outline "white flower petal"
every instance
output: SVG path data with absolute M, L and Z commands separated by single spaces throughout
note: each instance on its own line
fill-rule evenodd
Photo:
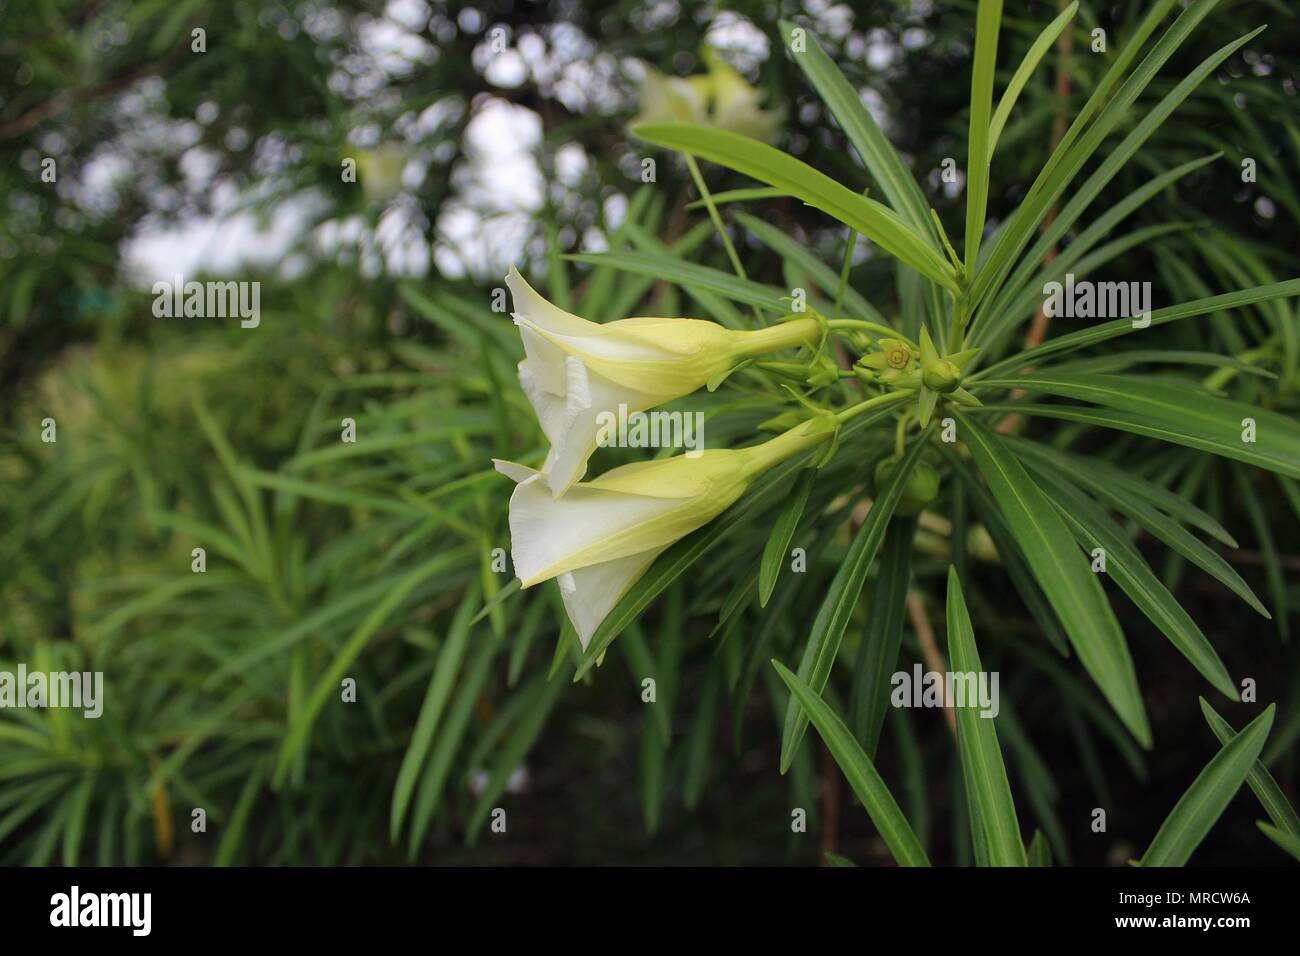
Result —
M 522 482 L 539 474 L 536 470 L 517 463 L 501 459 L 492 459 L 495 469 L 500 473 L 509 477 L 517 483 Z
M 576 630 L 583 649 L 587 648 L 592 636 L 610 611 L 667 546 L 597 564 L 560 575 L 558 581 L 566 611 Z
M 515 310 L 512 315 L 521 332 L 528 357 L 545 366 L 547 371 L 555 368 L 557 375 L 563 353 L 589 354 L 610 361 L 665 361 L 676 357 L 676 353 L 656 344 L 654 334 L 635 336 L 622 331 L 627 321 L 602 325 L 569 313 L 550 303 L 530 286 L 513 267 L 505 279 L 512 293 Z M 542 383 L 550 391 L 559 391 L 558 382 L 547 376 Z M 654 323 L 690 322 L 690 320 L 649 319 Z
M 661 498 L 591 489 L 576 485 L 560 498 L 554 498 L 539 473 L 529 477 L 518 484 L 511 498 L 509 512 L 513 565 L 524 587 L 529 587 L 572 567 L 563 566 L 585 551 L 600 548 L 592 563 L 620 558 L 656 547 L 663 547 L 675 540 L 668 531 L 660 540 L 638 536 L 637 542 L 620 545 L 613 538 L 621 532 L 652 523 L 683 507 L 683 499 Z
M 597 324 L 568 313 L 549 302 L 529 285 L 513 266 L 504 280 L 512 295 L 516 311 L 515 318 L 519 319 L 521 314 L 545 330 L 555 334 L 580 336 L 589 334 L 590 328 L 600 328 Z
M 619 386 L 600 375 L 590 373 L 578 358 L 569 355 L 564 361 L 565 391 L 557 396 L 540 386 L 532 360 L 519 363 L 519 381 L 534 410 L 551 447 L 542 470 L 554 495 L 559 496 L 585 475 L 588 459 L 597 446 L 601 412 L 610 412 L 616 415 L 620 405 L 626 406 L 628 413 L 645 410 L 657 404 L 657 397 Z
M 517 322 L 527 357 L 521 365 L 526 365 L 539 388 L 550 394 L 562 396 L 565 390 L 564 369 L 565 353 L 563 349 L 525 323 Z
M 586 410 L 591 409 L 593 405 L 589 377 L 585 366 L 579 357 L 570 355 L 565 358 L 565 400 L 563 426 L 566 433 Z
M 526 359 L 518 364 L 518 378 L 522 389 L 532 405 L 544 434 L 552 442 L 557 441 L 564 433 L 565 404 L 563 391 L 553 392 L 544 388 L 537 373 L 537 366 L 533 361 Z

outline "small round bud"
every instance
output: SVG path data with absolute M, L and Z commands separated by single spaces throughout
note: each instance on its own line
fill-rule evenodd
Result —
M 916 514 L 937 497 L 940 485 L 940 478 L 936 469 L 924 462 L 917 462 L 908 476 L 897 504 L 894 513 L 900 516 L 911 516 Z M 875 490 L 878 494 L 887 481 L 891 472 L 899 464 L 899 458 L 891 456 L 882 460 L 877 464 L 874 475 Z
M 925 386 L 933 391 L 946 394 L 955 390 L 961 385 L 961 371 L 955 364 L 950 361 L 942 359 L 932 363 L 923 370 L 923 382 Z

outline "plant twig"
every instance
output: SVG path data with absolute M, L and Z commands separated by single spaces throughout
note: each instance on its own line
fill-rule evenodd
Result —
M 915 591 L 909 591 L 907 597 L 907 608 L 910 621 L 920 646 L 926 670 L 941 674 L 946 673 L 947 665 L 939 648 L 922 599 Z M 955 713 L 952 707 L 952 701 L 947 699 L 946 681 L 941 684 L 940 692 L 943 697 L 944 716 L 955 741 L 957 733 Z

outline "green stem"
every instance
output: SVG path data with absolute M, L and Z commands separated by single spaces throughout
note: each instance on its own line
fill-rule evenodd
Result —
M 896 426 L 895 439 L 895 455 L 901 457 L 904 451 L 905 443 L 905 436 L 910 417 L 910 409 L 903 412 L 900 416 Z
M 752 476 L 759 474 L 793 455 L 814 447 L 832 436 L 835 430 L 807 431 L 815 420 L 810 419 L 759 445 L 744 449 L 747 454 L 746 467 Z M 895 392 L 877 396 L 842 410 L 836 416 L 842 424 L 864 411 L 895 403 L 910 397 L 910 392 Z
M 876 396 L 842 410 L 836 414 L 841 423 L 848 421 L 859 414 L 865 411 L 912 398 L 914 393 L 906 391 L 895 391 Z
M 712 197 L 694 157 L 688 153 L 683 154 L 693 180 L 699 192 L 734 270 L 739 278 L 747 280 L 748 276 L 725 229 Z M 756 321 L 762 325 L 762 320 L 756 305 L 751 308 Z
M 954 302 L 951 325 L 944 347 L 945 354 L 950 354 L 963 350 L 966 328 L 970 318 L 969 311 L 969 300 L 964 289 L 962 293 L 955 298 Z
M 916 344 L 906 336 L 897 330 L 883 325 L 865 320 L 847 319 L 831 319 L 826 322 L 829 329 L 852 328 L 858 328 L 874 332 L 882 336 L 898 339 L 913 348 L 917 348 Z
M 851 262 L 859 233 L 851 229 L 847 241 L 835 298 L 835 309 L 837 313 L 842 311 L 842 302 L 846 291 Z

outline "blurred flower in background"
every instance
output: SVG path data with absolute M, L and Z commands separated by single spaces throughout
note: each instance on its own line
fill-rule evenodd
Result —
M 780 122 L 780 113 L 759 107 L 766 94 L 752 86 L 711 48 L 705 47 L 702 54 L 709 72 L 685 78 L 666 76 L 653 69 L 648 69 L 640 90 L 641 110 L 630 125 L 657 122 L 688 122 L 711 126 L 765 141 L 773 140 Z

